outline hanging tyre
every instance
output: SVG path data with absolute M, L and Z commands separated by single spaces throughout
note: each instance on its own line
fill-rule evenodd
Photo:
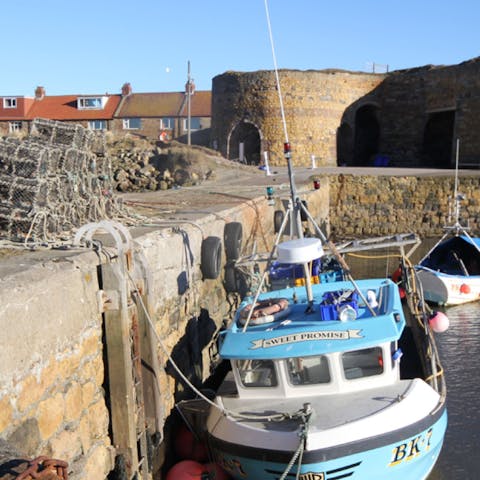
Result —
M 243 229 L 242 224 L 238 222 L 231 222 L 224 225 L 224 242 L 227 261 L 230 260 L 236 260 L 240 257 L 242 245 Z
M 201 246 L 201 269 L 204 279 L 215 279 L 219 277 L 221 266 L 221 257 L 222 249 L 221 240 L 219 237 L 211 236 L 204 239 Z
M 225 265 L 224 280 L 224 286 L 227 293 L 235 293 L 238 291 L 237 278 L 237 273 L 235 265 L 235 262 L 229 262 Z
M 283 222 L 284 216 L 284 212 L 281 210 L 276 210 L 274 213 L 274 233 L 279 233 Z

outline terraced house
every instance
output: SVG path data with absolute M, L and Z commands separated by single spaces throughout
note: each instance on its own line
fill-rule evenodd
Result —
M 93 130 L 111 131 L 117 134 L 131 134 L 154 140 L 167 141 L 173 139 L 185 141 L 190 126 L 191 143 L 209 146 L 210 138 L 211 112 L 211 91 L 195 91 L 189 96 L 182 92 L 146 93 L 133 93 L 131 85 L 127 83 L 121 88 L 121 94 L 87 94 L 50 96 L 46 94 L 45 88 L 40 86 L 35 89 L 34 97 L 16 96 L 0 96 L 0 135 L 28 133 L 33 119 L 42 118 L 80 124 L 84 127 Z

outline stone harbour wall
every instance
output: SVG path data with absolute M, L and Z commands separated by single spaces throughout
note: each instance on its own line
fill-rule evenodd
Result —
M 448 214 L 453 212 L 454 176 L 421 177 L 411 176 L 400 177 L 390 176 L 367 176 L 339 175 L 328 177 L 329 191 L 329 223 L 332 235 L 339 240 L 346 237 L 380 236 L 410 232 L 418 234 L 421 238 L 439 236 L 444 233 L 443 227 L 454 223 L 454 218 Z M 465 195 L 465 200 L 461 202 L 460 223 L 465 226 L 469 225 L 473 232 L 480 230 L 480 179 L 476 176 L 459 177 L 458 191 Z

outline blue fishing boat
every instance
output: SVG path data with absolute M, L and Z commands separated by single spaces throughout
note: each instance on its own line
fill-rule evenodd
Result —
M 215 461 L 235 480 L 336 480 L 348 478 L 360 480 L 426 480 L 440 453 L 447 425 L 446 386 L 432 331 L 432 314 L 417 287 L 414 267 L 404 249 L 412 242 L 410 237 L 399 235 L 397 239 L 379 242 L 374 239 L 362 241 L 348 241 L 341 247 L 333 244 L 319 227 L 298 193 L 295 185 L 285 118 L 282 113 L 285 134 L 284 155 L 288 167 L 290 190 L 287 212 L 278 222 L 278 230 L 272 251 L 266 255 L 266 264 L 253 289 L 243 299 L 218 339 L 220 360 L 228 367 L 213 395 L 182 402 L 183 419 L 190 412 L 201 412 L 202 423 L 196 434 L 208 447 Z M 405 295 L 401 298 L 398 285 L 388 278 L 355 279 L 344 257 L 344 252 L 397 245 L 400 252 L 400 274 Z M 341 270 L 324 271 L 332 256 Z M 277 88 L 282 107 L 280 84 Z M 288 239 L 284 238 L 288 221 Z
M 434 348 L 428 356 L 423 349 L 433 344 L 428 323 L 417 330 L 408 323 L 397 285 L 389 279 L 349 280 L 310 284 L 307 276 L 305 285 L 267 291 L 243 300 L 229 326 L 221 337 L 220 356 L 232 366 L 217 392 L 207 420 L 206 435 L 216 460 L 234 479 L 263 480 L 291 478 L 329 480 L 344 478 L 421 480 L 427 477 L 440 453 L 446 428 L 445 386 Z M 324 251 L 319 238 L 298 238 L 278 244 L 275 258 L 283 264 L 309 264 Z M 423 366 L 424 374 L 420 374 L 413 366 Z M 418 320 L 426 319 L 420 312 Z

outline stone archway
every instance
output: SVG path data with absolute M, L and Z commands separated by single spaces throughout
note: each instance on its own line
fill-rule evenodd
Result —
M 424 130 L 423 143 L 423 151 L 425 166 L 436 168 L 451 168 L 452 164 L 453 138 L 455 119 L 455 110 L 449 110 L 429 114 Z
M 342 123 L 337 131 L 337 166 L 347 166 L 352 165 L 353 161 L 353 133 L 352 129 L 350 125 L 346 123 Z
M 261 161 L 261 140 L 260 131 L 258 127 L 252 123 L 247 121 L 242 121 L 235 126 L 229 136 L 228 145 L 228 158 L 237 161 L 251 165 L 260 165 Z M 243 146 L 243 158 L 240 158 L 242 151 L 241 143 Z
M 356 166 L 364 166 L 373 165 L 373 160 L 379 149 L 380 129 L 378 118 L 378 108 L 374 105 L 369 104 L 363 106 L 358 109 L 355 115 L 355 134 L 353 158 L 353 164 Z

